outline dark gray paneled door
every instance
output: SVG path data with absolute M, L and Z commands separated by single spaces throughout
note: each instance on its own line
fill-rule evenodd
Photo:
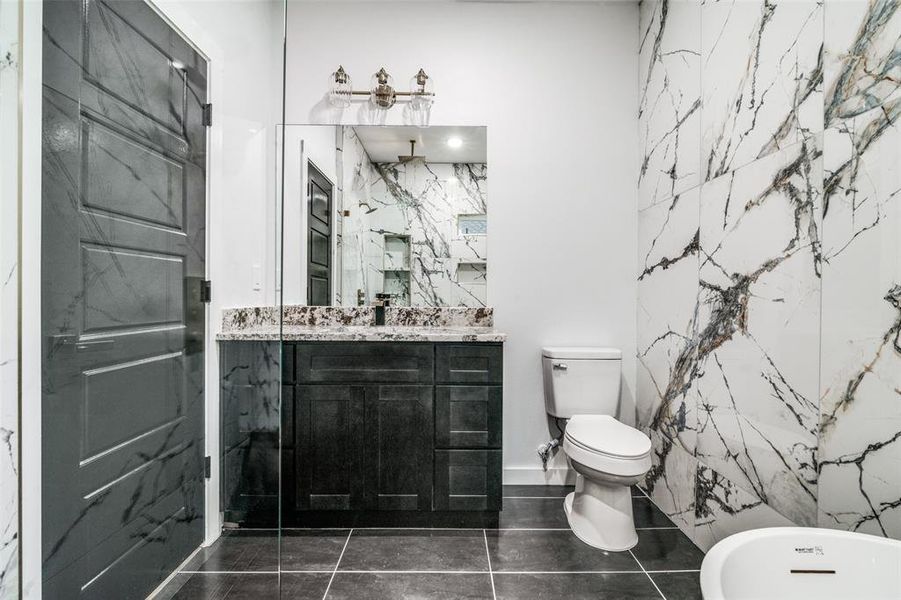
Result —
M 308 162 L 308 194 L 309 198 L 308 233 L 308 306 L 326 306 L 331 304 L 331 248 L 332 184 L 312 162 Z
M 205 272 L 205 186 L 206 134 L 202 114 L 206 98 L 206 62 L 143 1 L 50 0 L 44 2 L 43 84 L 43 136 L 42 327 L 43 337 L 42 452 L 43 598 L 142 599 L 202 542 L 203 492 L 204 312 L 198 289 Z

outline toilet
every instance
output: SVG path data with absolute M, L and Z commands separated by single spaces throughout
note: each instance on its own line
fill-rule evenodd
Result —
M 562 447 L 572 468 L 577 473 L 575 490 L 565 498 L 564 507 L 570 527 L 575 535 L 588 545 L 608 551 L 626 551 L 635 546 L 638 539 L 634 524 L 630 486 L 642 480 L 651 466 L 651 442 L 647 435 L 615 419 L 619 403 L 622 355 L 620 349 L 580 347 L 547 347 L 542 349 L 542 359 L 546 410 L 551 416 L 567 419 Z

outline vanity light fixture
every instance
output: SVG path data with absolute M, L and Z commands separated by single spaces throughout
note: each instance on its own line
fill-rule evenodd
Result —
M 332 74 L 330 79 L 329 100 L 332 105 L 341 108 L 345 108 L 349 106 L 351 102 L 352 91 L 352 81 L 349 75 L 340 64 L 337 71 Z
M 448 139 L 446 143 L 450 148 L 455 149 L 462 147 L 464 141 L 459 137 L 455 136 Z
M 370 102 L 380 109 L 387 110 L 394 106 L 396 102 L 397 94 L 393 86 L 393 77 L 382 67 L 379 71 L 374 74 L 371 79 L 370 90 Z
M 414 123 L 421 126 L 428 126 L 430 111 L 435 98 L 434 81 L 422 68 L 410 79 L 410 92 L 397 91 L 394 86 L 393 78 L 383 67 L 372 76 L 369 91 L 353 90 L 351 77 L 340 65 L 330 78 L 328 101 L 337 108 L 348 108 L 354 96 L 367 96 L 370 103 L 378 110 L 387 110 L 393 107 L 398 100 L 409 103 Z

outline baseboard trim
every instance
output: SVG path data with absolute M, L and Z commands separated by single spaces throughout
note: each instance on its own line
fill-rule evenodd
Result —
M 575 473 L 567 468 L 561 467 L 544 469 L 536 468 L 508 468 L 504 469 L 503 478 L 503 483 L 511 485 L 573 485 L 575 482 Z

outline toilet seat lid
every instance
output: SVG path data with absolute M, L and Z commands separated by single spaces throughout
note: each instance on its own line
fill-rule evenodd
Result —
M 566 435 L 573 442 L 590 451 L 618 458 L 630 459 L 643 458 L 651 452 L 651 441 L 647 436 L 638 430 L 620 422 L 608 415 L 576 415 L 570 419 L 566 426 Z

